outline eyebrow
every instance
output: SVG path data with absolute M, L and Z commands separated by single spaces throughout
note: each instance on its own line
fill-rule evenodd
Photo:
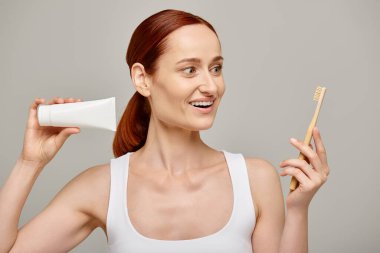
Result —
M 185 62 L 199 63 L 202 61 L 198 58 L 186 58 L 184 59 L 183 59 L 177 62 L 176 64 L 179 64 Z M 225 59 L 221 56 L 217 56 L 212 59 L 213 62 Z

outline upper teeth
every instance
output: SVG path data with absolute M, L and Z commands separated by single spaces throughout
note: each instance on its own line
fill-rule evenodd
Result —
M 191 102 L 191 105 L 196 106 L 208 106 L 213 104 L 213 101 L 209 101 L 207 102 Z

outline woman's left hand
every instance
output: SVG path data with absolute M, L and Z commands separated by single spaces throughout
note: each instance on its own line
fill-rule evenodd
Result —
M 325 148 L 323 144 L 319 130 L 315 127 L 313 130 L 313 137 L 316 149 L 314 152 L 312 145 L 308 146 L 301 141 L 291 139 L 291 144 L 295 147 L 305 156 L 306 160 L 290 159 L 284 161 L 280 163 L 280 167 L 284 168 L 280 175 L 283 176 L 293 176 L 299 181 L 299 186 L 294 191 L 290 192 L 287 198 L 286 203 L 288 209 L 308 208 L 309 205 L 313 197 L 317 191 L 326 181 L 330 170 L 327 161 L 327 156 Z

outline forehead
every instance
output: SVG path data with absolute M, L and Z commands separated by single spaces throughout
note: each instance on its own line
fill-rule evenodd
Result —
M 184 26 L 176 30 L 170 34 L 167 38 L 166 45 L 166 50 L 163 56 L 162 54 L 163 60 L 179 60 L 185 58 L 192 58 L 194 57 L 205 60 L 215 58 L 213 57 L 221 55 L 221 49 L 220 45 L 219 40 L 216 35 L 211 29 L 206 26 L 202 24 L 198 24 L 194 25 L 190 25 Z

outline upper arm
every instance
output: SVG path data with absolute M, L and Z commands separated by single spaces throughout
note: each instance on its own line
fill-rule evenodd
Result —
M 11 252 L 67 252 L 78 244 L 83 240 L 97 227 L 102 226 L 102 221 L 106 215 L 108 200 L 108 195 L 107 188 L 109 178 L 108 174 L 107 165 L 93 167 L 87 170 L 82 173 L 69 182 L 56 196 L 44 210 L 19 230 L 17 238 L 12 248 Z
M 256 224 L 252 236 L 252 245 L 254 253 L 277 253 L 278 251 L 285 221 L 285 213 L 284 200 L 279 176 L 275 167 L 266 160 L 254 158 L 247 158 L 246 160 L 253 197 L 255 203 L 258 210 L 258 216 L 256 220 Z

